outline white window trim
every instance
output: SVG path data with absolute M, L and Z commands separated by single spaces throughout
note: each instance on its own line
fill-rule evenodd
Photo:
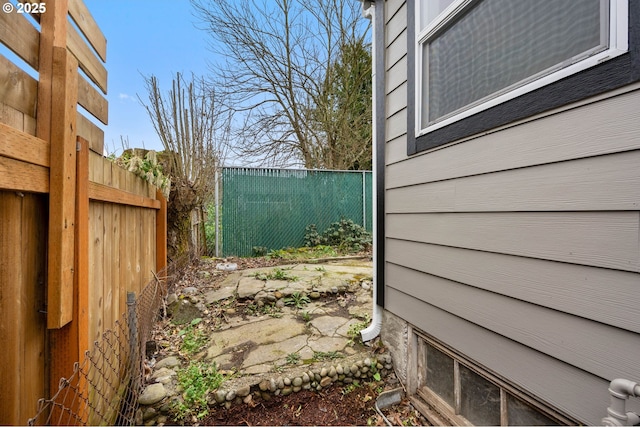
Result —
M 454 18 L 474 0 L 459 0 L 453 3 L 442 12 L 440 16 L 427 26 L 424 30 L 420 31 L 420 5 L 423 0 L 417 0 L 414 24 L 417 36 L 414 45 L 416 57 L 415 66 L 415 78 L 417 83 L 416 94 L 416 107 L 415 132 L 416 136 L 424 135 L 458 121 L 535 90 L 619 56 L 628 52 L 628 0 L 610 0 L 609 45 L 608 49 L 583 59 L 575 63 L 560 69 L 472 107 L 422 129 L 421 125 L 422 109 L 424 104 L 422 98 L 422 66 L 423 60 L 422 55 L 421 42 L 428 38 Z

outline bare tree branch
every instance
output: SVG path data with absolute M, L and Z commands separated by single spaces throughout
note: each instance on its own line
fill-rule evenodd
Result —
M 328 75 L 336 62 L 342 57 L 343 48 L 356 40 L 363 42 L 369 33 L 369 21 L 361 18 L 358 2 L 351 0 L 324 0 L 313 2 L 298 0 L 242 0 L 230 1 L 208 0 L 192 0 L 196 15 L 211 36 L 211 48 L 226 59 L 226 63 L 214 70 L 231 109 L 244 114 L 244 120 L 235 137 L 234 153 L 268 164 L 298 164 L 310 168 L 335 168 L 348 162 L 334 160 L 352 149 L 333 149 L 326 147 L 330 139 L 339 137 L 327 131 L 336 127 L 335 123 L 319 125 L 324 119 L 335 120 L 339 117 L 338 113 L 324 116 L 317 114 L 318 103 L 334 85 L 327 83 Z M 369 123 L 356 121 L 352 125 L 370 126 L 370 112 Z M 341 137 L 334 144 L 352 144 Z M 370 63 L 366 76 L 371 79 Z

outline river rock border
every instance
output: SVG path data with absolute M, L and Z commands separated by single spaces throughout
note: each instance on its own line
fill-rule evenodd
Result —
M 317 363 L 304 368 L 297 366 L 283 373 L 239 377 L 226 381 L 221 388 L 210 393 L 207 400 L 210 407 L 221 406 L 228 408 L 233 404 L 251 404 L 255 398 L 269 400 L 276 396 L 284 396 L 304 390 L 314 390 L 319 391 L 334 384 L 343 385 L 352 384 L 356 381 L 365 381 L 372 380 L 375 374 L 379 373 L 381 378 L 386 377 L 393 369 L 392 359 L 388 353 L 364 358 L 351 356 L 332 363 Z M 136 424 L 145 426 L 164 425 L 170 418 L 172 404 L 182 399 L 180 388 L 177 383 L 177 375 L 175 369 L 181 364 L 176 357 L 169 357 L 159 361 L 149 378 L 150 383 L 145 387 L 138 400 L 140 408 L 137 414 Z

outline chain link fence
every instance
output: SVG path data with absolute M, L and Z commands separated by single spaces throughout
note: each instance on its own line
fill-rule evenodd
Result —
M 68 378 L 61 378 L 57 392 L 50 398 L 40 399 L 36 415 L 28 421 L 28 425 L 141 425 L 142 419 L 138 410 L 137 400 L 142 390 L 144 370 L 145 346 L 150 337 L 155 323 L 160 315 L 166 293 L 176 281 L 180 272 L 191 262 L 191 256 L 186 256 L 169 265 L 166 270 L 159 272 L 155 279 L 146 285 L 140 294 L 128 293 L 127 310 L 115 324 L 114 328 L 104 332 L 100 340 L 94 342 L 93 348 L 85 353 L 84 361 L 75 363 L 73 371 Z
M 347 218 L 368 230 L 372 231 L 372 173 L 368 171 L 338 171 L 291 169 L 223 168 L 222 173 L 222 199 L 221 212 L 222 256 L 246 256 L 259 255 L 267 251 L 291 247 L 300 247 L 304 245 L 305 227 L 314 223 L 321 234 L 332 223 Z

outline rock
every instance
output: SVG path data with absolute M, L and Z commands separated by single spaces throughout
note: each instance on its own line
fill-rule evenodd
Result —
M 280 299 L 284 297 L 283 293 L 279 291 L 275 291 L 273 295 L 276 299 Z
M 334 287 L 331 288 L 331 292 L 334 294 L 337 294 L 338 292 L 338 288 L 334 286 Z
M 275 305 L 276 305 L 277 308 L 284 308 L 285 306 L 284 298 L 281 298 L 277 300 Z
M 236 263 L 232 263 L 226 262 L 224 263 L 219 263 L 216 265 L 216 269 L 218 270 L 225 271 L 234 271 L 237 269 L 237 265 Z
M 322 295 L 318 292 L 316 291 L 309 293 L 309 298 L 315 300 L 320 298 L 321 296 Z
M 293 386 L 296 387 L 300 387 L 302 385 L 303 381 L 301 377 L 295 377 L 292 382 Z
M 199 270 L 198 275 L 201 279 L 208 279 L 212 276 L 211 275 L 208 271 L 200 271 Z
M 269 382 L 269 389 L 271 392 L 275 392 L 278 388 L 277 384 L 276 383 L 275 379 L 271 378 Z
M 370 290 L 371 288 L 371 286 L 369 282 L 362 282 L 361 287 L 365 290 Z
M 285 377 L 283 381 L 284 381 L 284 385 L 287 386 L 291 385 L 291 379 L 287 377 Z
M 352 366 L 351 364 L 350 371 L 353 375 L 354 374 L 357 372 L 358 372 L 358 366 L 355 364 L 353 364 Z
M 161 360 L 156 363 L 155 368 L 156 370 L 160 370 L 162 368 L 171 368 L 180 366 L 181 363 L 179 359 L 175 356 L 170 356 Z
M 364 363 L 365 366 L 371 366 L 372 362 L 371 363 L 371 359 L 367 358 L 365 358 L 363 363 Z
M 203 315 L 202 311 L 193 305 L 190 301 L 186 300 L 182 300 L 176 302 L 168 307 L 168 312 L 172 319 L 173 323 L 180 325 L 187 324 L 197 318 L 201 318 Z
M 157 379 L 165 376 L 169 376 L 176 375 L 176 372 L 164 366 L 159 367 L 161 368 L 156 368 L 156 369 L 151 376 L 152 379 Z
M 282 389 L 282 393 L 280 393 L 284 396 L 286 396 L 292 393 L 293 391 L 294 390 L 290 387 L 286 387 Z
M 250 394 L 246 396 L 243 400 L 244 403 L 246 404 L 250 404 L 252 401 L 252 394 L 251 396 Z
M 329 370 L 328 375 L 329 377 L 333 377 L 336 376 L 337 372 L 336 368 L 332 366 L 331 367 Z
M 225 397 L 226 401 L 229 402 L 236 398 L 236 392 L 233 390 L 232 390 L 228 392 Z
M 320 382 L 320 386 L 322 387 L 326 387 L 332 383 L 332 381 L 330 377 L 324 377 Z
M 339 365 L 336 368 L 336 372 L 340 375 L 344 374 L 344 369 L 341 364 L 337 364 Z
M 157 415 L 157 412 L 155 408 L 150 406 L 151 407 L 148 407 L 144 408 L 142 417 L 143 421 L 147 421 Z
M 198 291 L 199 290 L 195 287 L 185 287 L 182 291 L 183 294 L 186 295 L 195 295 Z
M 167 393 L 165 388 L 163 384 L 159 383 L 155 383 L 146 387 L 138 399 L 138 403 L 141 405 L 152 405 L 159 402 L 166 397 Z
M 302 374 L 302 382 L 304 383 L 308 383 L 310 380 L 309 374 L 305 372 L 305 373 Z
M 226 391 L 222 390 L 217 390 L 214 394 L 215 399 L 217 403 L 221 404 L 225 402 L 226 400 Z
M 178 296 L 176 293 L 172 293 L 167 296 L 167 302 L 166 300 L 167 305 L 170 305 L 174 303 L 178 300 Z
M 259 383 L 259 389 L 263 392 L 267 391 L 269 388 L 269 381 L 265 379 Z
M 227 308 L 229 309 L 225 309 L 225 313 L 231 315 L 235 315 L 236 313 L 236 309 L 232 308 Z
M 320 372 L 320 376 L 322 377 L 326 377 L 328 373 L 328 372 L 327 368 L 323 367 Z
M 236 395 L 240 397 L 245 397 L 249 395 L 250 393 L 250 386 L 248 385 L 241 387 L 240 388 L 236 390 Z
M 293 392 L 297 393 L 298 392 L 303 388 L 300 386 L 294 386 L 293 388 Z
M 166 424 L 167 420 L 168 422 L 168 417 L 163 415 L 162 415 L 158 417 L 157 421 L 158 425 L 161 425 Z

